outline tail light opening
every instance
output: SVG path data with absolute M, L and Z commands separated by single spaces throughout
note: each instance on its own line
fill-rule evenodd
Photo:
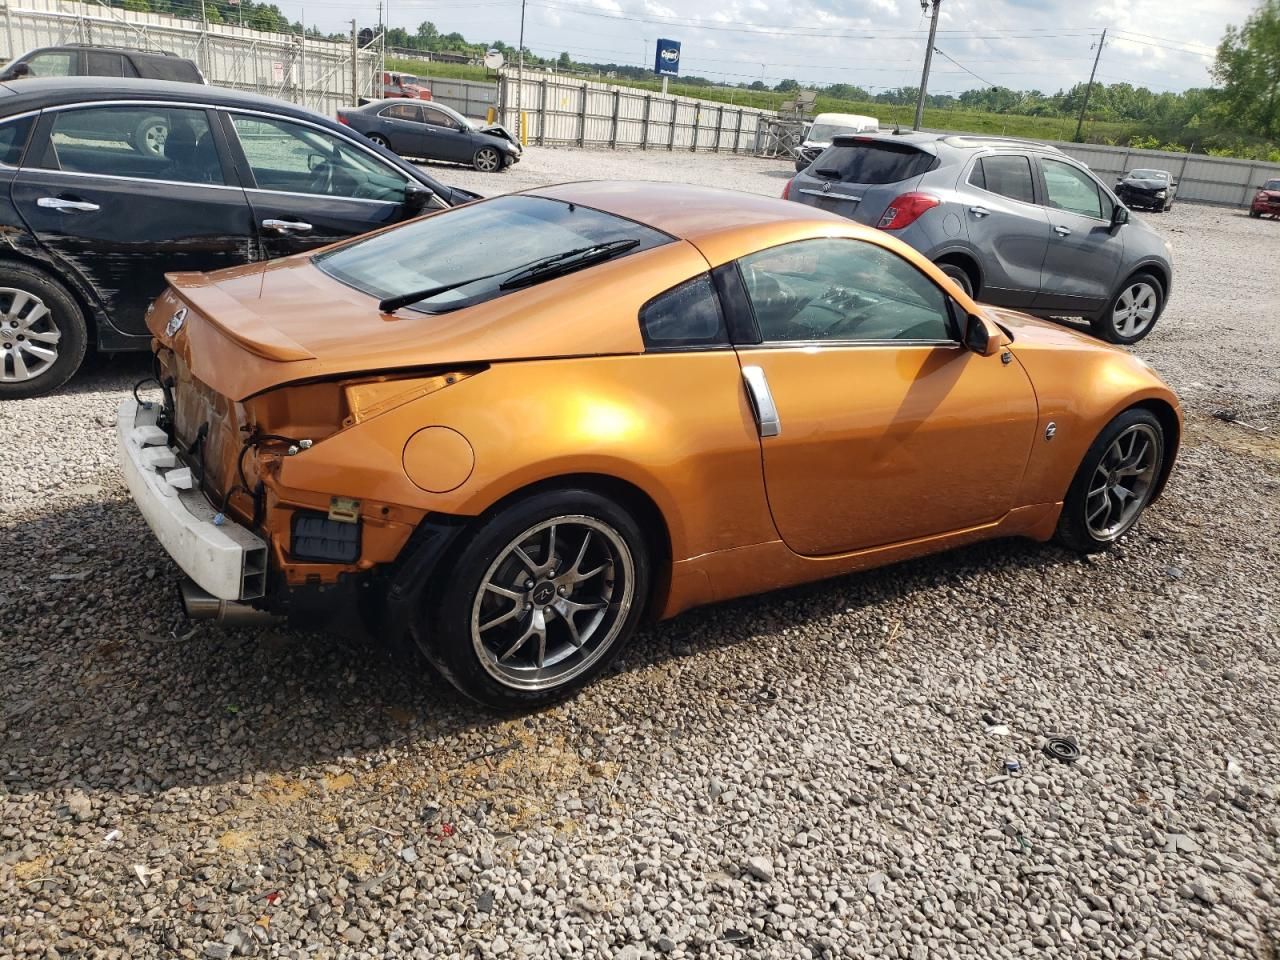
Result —
M 930 194 L 919 192 L 910 192 L 899 196 L 892 201 L 885 211 L 877 225 L 880 229 L 895 230 L 904 228 L 912 223 L 928 210 L 940 205 L 940 199 Z

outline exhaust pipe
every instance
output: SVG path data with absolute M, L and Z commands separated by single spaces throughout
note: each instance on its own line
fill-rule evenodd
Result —
M 184 578 L 179 585 L 182 604 L 187 617 L 192 620 L 213 620 L 229 626 L 260 626 L 278 622 L 281 617 L 239 601 L 222 600 L 209 594 L 189 578 Z

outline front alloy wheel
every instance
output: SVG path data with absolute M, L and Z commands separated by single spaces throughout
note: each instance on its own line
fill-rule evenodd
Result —
M 1163 287 L 1152 275 L 1140 273 L 1129 279 L 1117 293 L 1106 311 L 1092 322 L 1094 333 L 1113 343 L 1128 345 L 1139 341 L 1149 334 L 1161 312 L 1163 301 Z
M 1132 528 L 1155 494 L 1165 461 L 1166 440 L 1160 422 L 1151 411 L 1139 408 L 1126 411 L 1112 420 L 1091 445 L 1078 469 L 1066 496 L 1056 535 L 1059 542 L 1075 550 L 1087 553 L 1105 550 Z
M 492 147 L 484 147 L 476 151 L 473 160 L 473 164 L 476 170 L 483 172 L 496 172 L 502 169 L 502 158 L 498 150 Z

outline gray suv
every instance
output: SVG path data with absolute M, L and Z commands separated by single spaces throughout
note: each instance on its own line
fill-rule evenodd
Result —
M 931 134 L 841 136 L 784 189 L 784 198 L 839 213 L 856 221 L 889 231 L 937 263 L 957 284 L 981 301 L 1045 316 L 1080 316 L 1089 320 L 1095 334 L 1115 343 L 1132 344 L 1149 334 L 1167 302 L 1173 279 L 1169 244 L 1137 218 L 1087 168 L 1055 148 L 1027 141 Z

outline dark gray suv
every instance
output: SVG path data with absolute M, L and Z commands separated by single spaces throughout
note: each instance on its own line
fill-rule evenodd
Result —
M 1087 317 L 1096 334 L 1114 343 L 1134 343 L 1149 334 L 1167 302 L 1173 281 L 1170 246 L 1142 221 L 1137 219 L 1088 168 L 1051 146 L 1018 140 L 930 134 L 841 136 L 784 189 L 784 198 L 832 211 L 892 233 L 936 262 L 958 285 L 982 301 L 1046 316 Z

